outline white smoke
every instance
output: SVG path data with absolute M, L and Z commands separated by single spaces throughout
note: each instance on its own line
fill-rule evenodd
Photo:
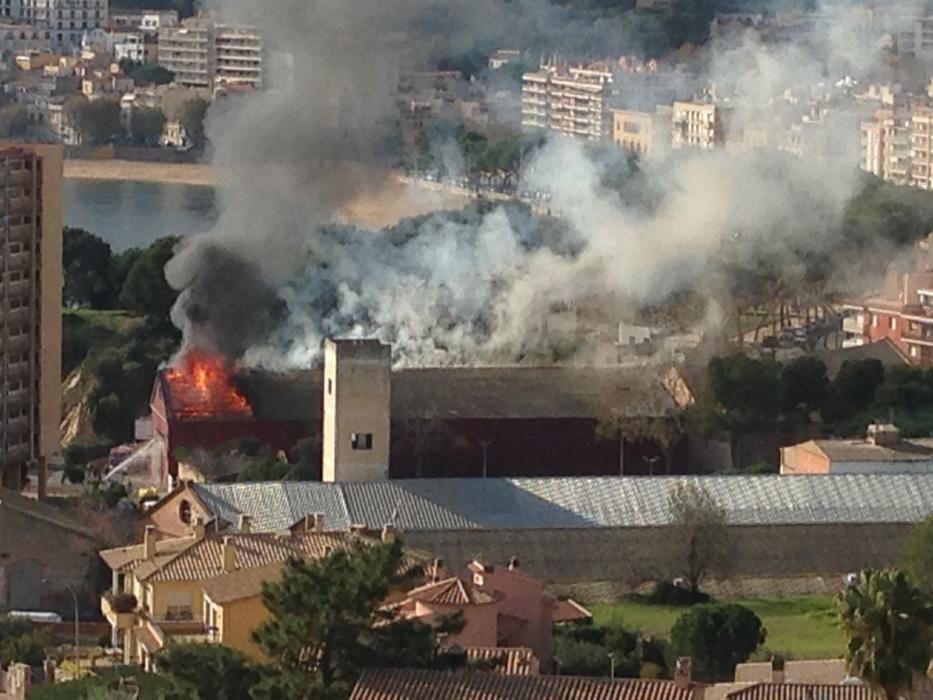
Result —
M 222 250 L 252 267 L 285 304 L 285 317 L 269 335 L 267 289 L 238 288 L 238 279 L 229 279 L 230 304 L 211 306 L 217 283 L 199 285 L 210 292 L 195 304 L 216 324 L 249 338 L 244 359 L 255 364 L 304 367 L 315 360 L 325 335 L 378 337 L 392 342 L 400 364 L 482 363 L 520 359 L 544 345 L 553 305 L 599 298 L 652 304 L 683 288 L 714 289 L 712 276 L 724 256 L 737 261 L 766 257 L 796 267 L 799 253 L 829 248 L 846 204 L 857 190 L 857 162 L 722 150 L 644 162 L 643 167 L 657 199 L 651 206 L 633 205 L 602 184 L 608 166 L 576 141 L 552 138 L 523 173 L 526 187 L 551 192 L 549 208 L 564 224 L 538 223 L 501 205 L 460 216 L 437 216 L 401 226 L 390 234 L 331 225 L 341 205 L 365 191 L 374 172 L 364 164 L 376 153 L 394 116 L 394 90 L 399 70 L 444 48 L 473 41 L 505 10 L 494 3 L 451 3 L 443 8 L 444 25 L 456 28 L 445 37 L 414 47 L 400 37 L 414 25 L 437 22 L 438 6 L 411 0 L 401 3 L 363 3 L 351 8 L 336 0 L 298 0 L 273 4 L 248 17 L 293 58 L 292 90 L 270 90 L 213 117 L 209 134 L 216 148 L 215 165 L 223 177 L 222 215 L 215 230 L 191 242 L 168 266 L 167 277 L 189 300 L 212 265 L 211 250 Z M 733 134 L 755 124 L 762 111 L 777 111 L 786 88 L 831 87 L 842 67 L 869 74 L 880 58 L 873 43 L 867 48 L 863 21 L 835 25 L 823 45 L 809 36 L 808 44 L 769 45 L 752 33 L 729 45 L 711 47 L 702 82 L 734 97 Z M 189 342 L 198 342 L 198 318 L 181 318 Z M 236 3 L 221 8 L 237 15 L 244 10 Z M 250 328 L 250 315 L 263 319 L 263 325 Z M 551 14 L 542 10 L 533 20 L 542 23 Z

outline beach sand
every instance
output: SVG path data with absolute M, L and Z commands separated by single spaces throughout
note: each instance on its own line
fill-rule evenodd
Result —
M 210 186 L 214 181 L 211 167 L 205 164 L 167 163 L 111 159 L 107 160 L 73 159 L 66 159 L 64 163 L 64 177 L 71 179 L 127 181 Z
M 379 229 L 396 224 L 402 218 L 422 215 L 439 210 L 463 208 L 471 199 L 466 195 L 427 187 L 416 183 L 404 182 L 396 172 L 353 166 L 355 170 L 354 176 L 366 185 L 360 187 L 360 194 L 342 207 L 339 217 L 343 221 L 368 228 Z M 118 160 L 66 159 L 64 165 L 64 174 L 67 179 L 113 181 L 120 181 L 211 186 L 216 184 L 211 166 L 204 164 L 184 164 Z

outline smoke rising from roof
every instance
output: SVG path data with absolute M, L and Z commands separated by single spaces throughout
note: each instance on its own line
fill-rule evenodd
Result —
M 271 5 L 231 0 L 220 8 L 232 18 L 256 24 L 277 50 L 293 56 L 288 74 L 272 75 L 273 89 L 212 110 L 209 132 L 221 185 L 221 215 L 215 230 L 187 241 L 165 270 L 170 284 L 183 291 L 174 314 L 187 342 L 257 364 L 302 366 L 312 362 L 326 335 L 377 336 L 393 343 L 399 362 L 411 364 L 466 363 L 513 360 L 534 352 L 546 338 L 553 306 L 595 297 L 651 303 L 684 288 L 714 289 L 712 272 L 722 256 L 782 260 L 792 276 L 800 253 L 825 248 L 857 186 L 856 160 L 800 159 L 775 153 L 714 151 L 642 163 L 655 196 L 651 206 L 632 205 L 603 183 L 608 166 L 574 141 L 551 139 L 522 175 L 528 187 L 552 192 L 551 209 L 565 223 L 541 222 L 510 206 L 491 206 L 458 214 L 439 214 L 404 223 L 388 234 L 332 224 L 339 209 L 383 176 L 365 165 L 379 159 L 396 117 L 394 96 L 400 69 L 493 34 L 559 36 L 568 29 L 554 24 L 555 11 L 546 0 L 517 3 L 451 1 L 441 6 L 423 0 L 347 3 L 343 0 L 282 0 Z M 828 90 L 845 69 L 864 72 L 877 68 L 880 54 L 865 49 L 862 26 L 848 21 L 804 43 L 770 46 L 750 32 L 739 42 L 709 47 L 703 82 L 743 98 L 728 124 L 734 134 L 753 124 L 787 88 L 824 84 Z

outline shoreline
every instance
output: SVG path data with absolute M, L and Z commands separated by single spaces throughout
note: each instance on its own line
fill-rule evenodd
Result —
M 199 163 L 168 163 L 148 161 L 137 161 L 113 159 L 102 160 L 88 159 L 65 159 L 64 164 L 64 178 L 72 180 L 107 181 L 127 181 L 160 184 L 171 184 L 201 186 L 215 186 L 216 182 L 210 165 Z

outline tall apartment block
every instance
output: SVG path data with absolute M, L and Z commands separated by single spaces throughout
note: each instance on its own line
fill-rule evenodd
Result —
M 613 78 L 612 69 L 602 64 L 595 64 L 588 67 L 577 67 L 562 65 L 543 65 L 539 71 L 523 75 L 522 104 L 522 125 L 526 128 L 542 128 L 552 130 L 568 136 L 589 140 L 606 140 L 611 136 L 612 120 L 609 108 L 610 89 Z
M 217 85 L 248 85 L 255 88 L 262 88 L 264 51 L 261 37 L 255 29 L 250 27 L 219 24 L 206 15 L 187 19 L 178 26 L 159 28 L 158 63 L 175 73 L 175 82 L 188 87 L 211 89 Z
M 2 214 L 0 233 L 0 400 L 0 474 L 4 487 L 19 488 L 28 465 L 38 466 L 42 488 L 45 460 L 59 449 L 61 408 L 61 353 L 62 331 L 61 308 L 63 278 L 62 263 L 62 207 L 63 147 L 55 145 L 0 145 L 0 210 Z
M 108 0 L 21 0 L 20 11 L 38 30 L 44 30 L 53 46 L 58 48 L 79 47 L 85 33 L 91 30 L 106 26 L 108 22 Z
M 863 171 L 871 173 L 887 181 L 897 184 L 909 184 L 912 176 L 912 140 L 913 121 L 911 115 L 900 110 L 884 109 L 876 112 L 873 119 L 861 123 L 861 167 Z M 928 150 L 928 139 L 924 150 Z

